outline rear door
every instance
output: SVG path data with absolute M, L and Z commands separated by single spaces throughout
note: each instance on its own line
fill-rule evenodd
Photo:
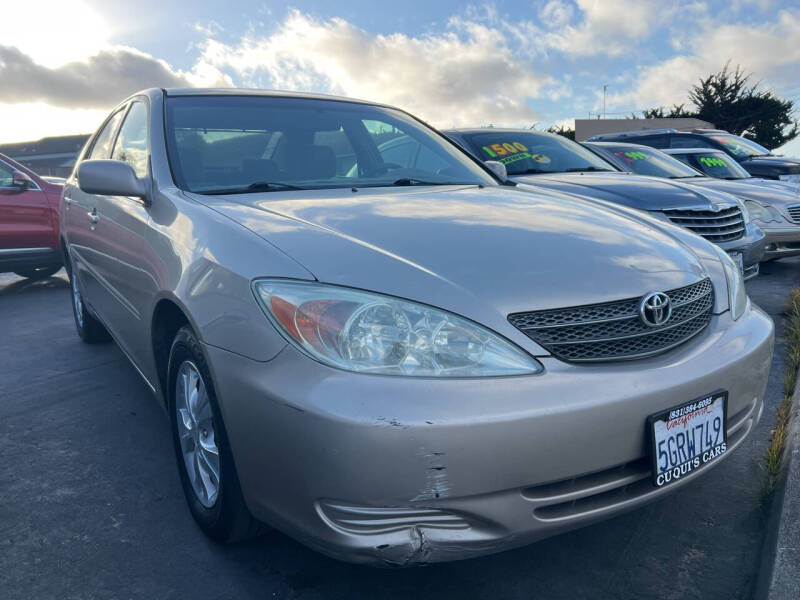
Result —
M 31 182 L 28 188 L 24 190 L 12 185 L 15 168 L 4 161 L 0 161 L 0 251 L 7 254 L 24 249 L 47 249 L 53 246 L 53 223 L 50 206 L 47 197 L 35 182 Z

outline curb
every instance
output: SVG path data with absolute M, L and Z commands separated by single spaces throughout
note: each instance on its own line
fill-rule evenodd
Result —
M 754 597 L 760 600 L 792 600 L 800 598 L 800 420 L 798 416 L 800 404 L 800 379 L 798 379 L 792 398 L 792 410 L 782 462 L 782 472 L 780 481 L 774 493 L 767 519 L 766 533 L 757 585 Z

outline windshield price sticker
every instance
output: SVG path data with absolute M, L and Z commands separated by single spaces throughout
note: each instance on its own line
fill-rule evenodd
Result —
M 494 158 L 506 156 L 520 152 L 527 152 L 528 148 L 523 144 L 519 142 L 514 142 L 512 143 L 497 143 L 486 146 L 482 146 L 483 151 L 492 158 Z
M 499 163 L 500 162 L 504 164 L 509 164 L 521 160 L 525 159 L 532 158 L 532 154 L 525 152 L 520 152 L 509 156 L 507 156 L 499 159 Z
M 719 392 L 681 406 L 648 417 L 648 426 L 652 443 L 653 481 L 657 488 L 679 480 L 699 468 L 723 455 L 727 449 L 727 444 L 725 424 L 727 411 L 727 392 Z
M 725 160 L 715 157 L 700 157 L 698 160 L 706 166 L 711 167 L 726 167 L 728 166 Z
M 646 160 L 650 158 L 648 154 L 638 151 L 634 151 L 630 152 L 616 152 L 617 156 L 629 162 L 633 162 L 637 160 Z
M 482 146 L 481 148 L 491 159 L 495 159 L 504 164 L 508 164 L 528 158 L 541 164 L 549 164 L 551 161 L 549 157 L 543 154 L 534 153 L 530 153 L 528 147 L 519 142 L 508 142 L 504 143 L 498 143 Z

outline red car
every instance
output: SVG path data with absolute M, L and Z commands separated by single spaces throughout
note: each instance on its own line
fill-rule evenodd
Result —
M 13 272 L 23 277 L 38 279 L 48 277 L 58 271 L 64 263 L 59 244 L 59 204 L 63 185 L 52 179 L 46 180 L 20 164 L 0 154 L 0 272 Z

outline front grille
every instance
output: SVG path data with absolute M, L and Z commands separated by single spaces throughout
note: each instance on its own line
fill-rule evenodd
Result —
M 681 344 L 701 331 L 709 322 L 713 306 L 713 286 L 708 278 L 697 283 L 666 292 L 670 299 L 672 314 L 668 321 L 656 327 L 646 325 L 639 315 L 640 297 L 606 303 L 558 309 L 511 314 L 507 317 L 513 325 L 558 358 L 572 362 L 623 360 L 655 355 Z
M 787 206 L 787 211 L 792 222 L 796 223 L 800 223 L 800 204 L 796 204 Z
M 741 210 L 737 205 L 717 212 L 706 210 L 671 209 L 662 211 L 673 223 L 682 226 L 715 243 L 725 242 L 738 239 L 743 236 L 745 229 L 744 219 Z

